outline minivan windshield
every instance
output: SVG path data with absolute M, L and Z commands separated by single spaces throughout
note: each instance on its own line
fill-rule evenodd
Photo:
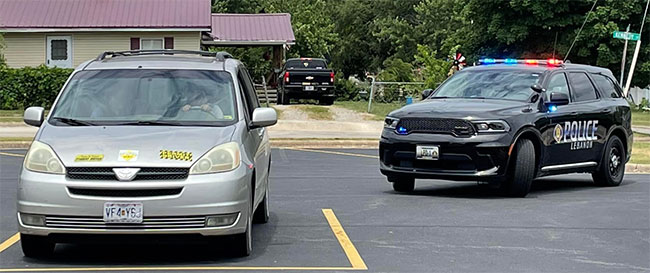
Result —
M 478 70 L 462 71 L 454 75 L 445 82 L 430 98 L 470 98 L 493 99 L 500 99 L 526 101 L 530 98 L 534 91 L 530 88 L 533 84 L 540 83 L 541 73 L 522 70 L 506 70 L 491 69 L 487 70 Z
M 231 75 L 227 72 L 196 70 L 176 70 L 117 69 L 113 70 L 79 71 L 71 79 L 50 116 L 50 121 L 56 125 L 172 125 L 221 126 L 232 124 L 236 119 L 235 94 Z

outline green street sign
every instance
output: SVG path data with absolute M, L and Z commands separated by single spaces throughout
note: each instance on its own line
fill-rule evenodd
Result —
M 638 41 L 640 38 L 640 34 L 638 33 L 626 32 L 618 31 L 614 31 L 613 34 L 613 38 L 628 40 Z

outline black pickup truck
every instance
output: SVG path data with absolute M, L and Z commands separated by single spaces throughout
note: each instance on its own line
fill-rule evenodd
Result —
M 325 59 L 309 58 L 295 58 L 288 59 L 279 75 L 278 84 L 278 104 L 290 104 L 290 99 L 315 99 L 319 100 L 319 104 L 330 105 L 334 102 L 334 72 L 327 68 L 327 63 Z

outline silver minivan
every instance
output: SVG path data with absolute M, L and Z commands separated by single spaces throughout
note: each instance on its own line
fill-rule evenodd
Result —
M 46 119 L 42 107 L 30 107 L 25 111 L 24 120 L 27 124 L 40 127 L 25 157 L 18 190 L 17 214 L 23 252 L 27 256 L 34 257 L 50 255 L 61 238 L 103 236 L 123 238 L 115 235 L 164 235 L 191 234 L 207 240 L 217 236 L 229 235 L 228 246 L 235 255 L 248 256 L 252 249 L 252 222 L 266 223 L 269 217 L 269 180 L 271 152 L 267 127 L 278 122 L 275 109 L 260 107 L 252 80 L 244 65 L 227 54 L 197 51 L 158 50 L 145 51 L 106 52 L 76 68 L 59 94 Z

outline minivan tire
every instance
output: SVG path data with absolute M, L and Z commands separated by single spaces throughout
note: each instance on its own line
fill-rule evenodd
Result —
M 237 257 L 246 257 L 250 255 L 252 251 L 252 218 L 249 213 L 247 220 L 246 227 L 246 231 L 243 233 L 234 235 L 231 237 L 233 249 L 233 255 Z
M 598 170 L 592 174 L 592 178 L 595 184 L 599 186 L 608 187 L 618 186 L 622 181 L 624 176 L 626 159 L 626 150 L 620 138 L 616 136 L 611 136 L 607 142 L 602 158 L 601 158 Z
M 520 139 L 515 145 L 515 157 L 512 163 L 510 176 L 504 188 L 505 194 L 512 197 L 524 197 L 529 193 L 535 173 L 535 149 L 531 140 L 527 139 Z
M 263 224 L 268 222 L 270 213 L 269 208 L 269 196 L 268 183 L 267 185 L 267 189 L 266 189 L 264 198 L 258 206 L 258 207 L 255 212 L 253 218 L 253 222 Z
M 23 253 L 27 257 L 35 258 L 51 256 L 53 254 L 54 250 L 56 244 L 44 236 L 40 236 L 20 234 L 20 240 Z

